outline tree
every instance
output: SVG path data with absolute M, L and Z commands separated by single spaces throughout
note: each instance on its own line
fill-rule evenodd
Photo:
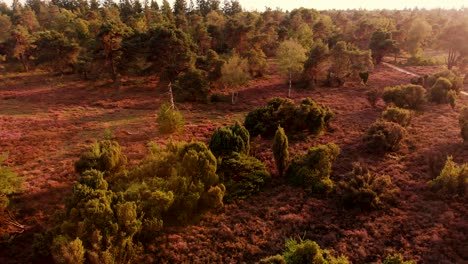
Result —
M 442 47 L 448 51 L 447 61 L 447 67 L 449 70 L 461 63 L 464 59 L 468 57 L 468 45 L 465 44 L 468 43 L 468 23 L 459 23 L 461 24 L 456 24 L 446 27 L 438 38 Z
M 323 70 L 324 64 L 328 61 L 329 55 L 329 50 L 328 45 L 324 44 L 320 39 L 313 44 L 311 49 L 308 53 L 308 57 L 304 64 L 303 79 L 304 81 L 308 82 L 309 86 L 315 87 L 317 83 L 318 76 Z
M 421 18 L 416 18 L 413 22 L 410 29 L 409 28 L 408 37 L 406 43 L 408 50 L 412 57 L 416 57 L 420 54 L 421 50 L 421 46 L 424 40 L 428 37 L 432 30 L 432 28 L 430 24 L 425 20 Z
M 36 47 L 37 61 L 40 64 L 45 64 L 49 65 L 52 69 L 58 72 L 62 73 L 69 69 L 73 70 L 77 62 L 80 49 L 79 45 L 71 40 L 65 37 L 62 33 L 53 30 L 51 31 L 44 31 L 36 33 L 36 39 L 34 43 Z M 51 62 L 50 58 L 55 58 L 55 60 Z
M 392 38 L 391 32 L 386 31 L 379 29 L 372 34 L 369 46 L 372 52 L 372 57 L 375 63 L 376 64 L 380 64 L 380 63 L 385 55 L 389 53 L 394 51 L 396 44 L 394 40 Z
M 306 54 L 306 50 L 297 42 L 293 40 L 287 40 L 282 42 L 279 47 L 277 53 L 278 63 L 279 69 L 282 74 L 288 75 L 289 79 L 289 83 L 288 96 L 289 98 L 291 95 L 291 91 L 292 81 L 293 75 L 296 75 L 302 72 L 304 67 L 304 63 L 307 59 Z
M 221 82 L 225 89 L 231 90 L 231 101 L 233 105 L 236 101 L 237 93 L 237 89 L 241 86 L 246 84 L 250 78 L 248 71 L 248 67 L 247 60 L 242 58 L 235 52 L 226 62 L 221 69 Z
M 24 71 L 27 72 L 29 71 L 29 58 L 32 52 L 33 46 L 32 44 L 34 40 L 33 38 L 26 28 L 18 24 L 13 30 L 11 34 L 14 41 L 14 45 L 12 53 L 13 57 L 15 57 L 22 63 Z
M 288 139 L 283 129 L 279 125 L 275 135 L 272 148 L 276 165 L 279 176 L 282 177 L 285 170 L 286 169 L 289 158 L 288 143 Z

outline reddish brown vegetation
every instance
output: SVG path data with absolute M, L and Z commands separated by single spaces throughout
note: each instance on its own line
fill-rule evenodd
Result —
M 302 189 L 286 186 L 276 180 L 262 193 L 247 200 L 225 206 L 221 211 L 204 215 L 198 223 L 190 226 L 169 228 L 153 247 L 155 258 L 164 263 L 199 262 L 250 263 L 283 250 L 285 238 L 301 236 L 318 242 L 321 247 L 330 249 L 347 256 L 354 262 L 370 262 L 380 260 L 390 252 L 400 252 L 406 257 L 429 263 L 459 263 L 468 258 L 466 247 L 468 228 L 466 203 L 450 200 L 432 192 L 426 183 L 433 178 L 437 165 L 434 157 L 452 155 L 456 162 L 467 162 L 468 148 L 463 146 L 458 125 L 458 106 L 453 110 L 447 105 L 426 104 L 413 118 L 408 130 L 409 138 L 397 152 L 379 156 L 368 152 L 362 138 L 371 124 L 378 118 L 383 107 L 383 101 L 378 102 L 377 109 L 371 108 L 366 98 L 366 88 L 352 82 L 340 88 L 318 88 L 314 90 L 295 90 L 292 94 L 293 100 L 309 97 L 321 104 L 329 106 L 336 114 L 329 131 L 316 137 L 290 138 L 291 154 L 303 153 L 312 145 L 334 142 L 343 150 L 335 164 L 332 178 L 337 179 L 351 170 L 353 162 L 358 161 L 369 165 L 370 169 L 378 173 L 390 175 L 394 183 L 401 189 L 399 201 L 394 207 L 372 212 L 349 211 L 342 208 L 335 196 L 321 200 L 307 196 Z M 128 80 L 119 92 L 106 83 L 84 83 L 67 76 L 59 80 L 46 74 L 12 78 L 0 77 L 0 150 L 9 152 L 8 162 L 26 182 L 27 191 L 15 198 L 19 222 L 36 227 L 30 230 L 40 231 L 52 225 L 53 211 L 64 208 L 64 200 L 71 192 L 71 187 L 77 177 L 73 170 L 73 163 L 87 144 L 102 136 L 105 128 L 111 128 L 129 159 L 130 166 L 137 163 L 146 153 L 146 144 L 151 140 L 162 143 L 168 139 L 157 132 L 155 117 L 156 110 L 166 97 L 164 88 L 156 88 L 156 81 L 148 80 L 141 86 L 134 80 Z M 240 91 L 237 105 L 226 103 L 206 104 L 178 104 L 188 124 L 184 132 L 172 138 L 186 140 L 196 139 L 206 141 L 217 126 L 232 124 L 234 120 L 242 120 L 247 112 L 266 103 L 271 97 L 287 95 L 287 86 L 276 75 L 258 81 Z M 16 246 L 0 248 L 0 263 L 24 263 L 31 250 L 31 234 L 17 238 Z M 409 82 L 412 77 L 378 65 L 370 77 L 368 86 L 380 88 Z M 274 171 L 274 163 L 269 140 L 261 139 L 254 153 Z M 460 97 L 459 105 L 468 104 L 468 97 Z

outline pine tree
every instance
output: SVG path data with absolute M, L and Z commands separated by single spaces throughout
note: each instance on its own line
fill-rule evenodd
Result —
M 283 129 L 279 125 L 275 135 L 273 144 L 272 148 L 275 161 L 278 173 L 280 177 L 282 177 L 286 167 L 289 159 L 288 144 L 288 139 Z

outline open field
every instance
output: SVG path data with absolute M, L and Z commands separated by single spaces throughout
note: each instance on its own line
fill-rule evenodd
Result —
M 362 212 L 343 209 L 333 197 L 319 199 L 310 197 L 301 189 L 288 186 L 280 179 L 275 179 L 265 191 L 247 200 L 225 206 L 222 210 L 204 215 L 194 225 L 168 228 L 160 239 L 161 247 L 155 254 L 164 263 L 253 263 L 263 257 L 281 252 L 286 238 L 299 236 L 317 241 L 321 246 L 347 256 L 354 263 L 374 262 L 393 252 L 398 252 L 424 263 L 462 263 L 468 259 L 467 239 L 468 231 L 466 202 L 446 199 L 431 191 L 426 183 L 436 175 L 430 168 L 435 157 L 441 157 L 442 164 L 434 164 L 440 168 L 448 154 L 457 162 L 468 162 L 468 148 L 462 141 L 458 124 L 458 114 L 462 105 L 468 105 L 468 96 L 461 96 L 454 110 L 448 105 L 425 104 L 422 110 L 414 115 L 405 144 L 399 151 L 380 156 L 367 152 L 362 138 L 367 129 L 379 117 L 385 103 L 380 101 L 375 109 L 371 108 L 365 97 L 366 87 L 356 83 L 348 83 L 343 87 L 293 91 L 292 99 L 296 101 L 308 97 L 331 108 L 336 114 L 330 129 L 321 135 L 291 139 L 290 147 L 293 154 L 302 153 L 314 145 L 333 142 L 340 146 L 342 152 L 334 166 L 333 178 L 338 179 L 350 170 L 353 162 L 364 162 L 375 172 L 389 175 L 401 190 L 397 204 L 392 208 L 370 212 Z M 14 198 L 18 221 L 33 227 L 15 240 L 16 244 L 1 244 L 0 263 L 26 263 L 31 260 L 25 258 L 31 251 L 32 233 L 53 226 L 54 211 L 63 210 L 65 198 L 71 194 L 71 188 L 78 176 L 74 173 L 73 164 L 87 145 L 102 137 L 106 129 L 111 129 L 129 159 L 130 166 L 138 163 L 147 153 L 147 144 L 152 141 L 164 144 L 169 137 L 159 134 L 155 120 L 158 106 L 168 98 L 164 87 L 158 87 L 156 81 L 149 78 L 142 81 L 127 80 L 119 91 L 104 82 L 86 83 L 73 76 L 54 77 L 46 73 L 37 72 L 33 74 L 0 76 L 0 152 L 9 152 L 7 163 L 26 181 L 26 191 Z M 240 91 L 238 103 L 234 105 L 227 102 L 208 104 L 177 103 L 187 122 L 184 132 L 171 137 L 176 140 L 200 140 L 207 142 L 216 127 L 243 120 L 246 114 L 254 108 L 263 105 L 274 96 L 287 96 L 287 87 L 279 76 L 273 74 L 251 83 Z M 408 83 L 411 76 L 384 66 L 377 66 L 369 80 L 368 86 L 380 88 Z M 253 139 L 257 146 L 254 152 L 274 172 L 274 162 L 270 147 L 272 141 L 265 139 Z

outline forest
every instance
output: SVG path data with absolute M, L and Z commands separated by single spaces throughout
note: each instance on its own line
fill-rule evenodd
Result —
M 170 3 L 166 0 L 103 0 L 14 0 L 10 6 L 0 1 L 0 263 L 333 263 L 467 263 L 468 206 L 468 8 L 455 9 L 349 10 L 282 9 L 246 10 L 237 0 L 176 0 Z

